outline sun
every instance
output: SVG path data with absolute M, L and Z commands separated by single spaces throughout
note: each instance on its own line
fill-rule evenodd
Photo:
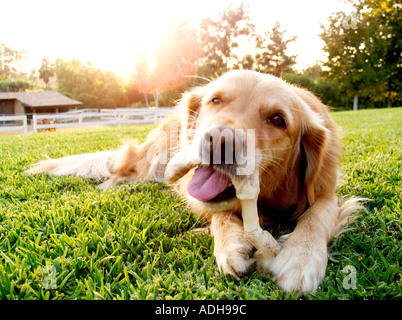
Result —
M 162 43 L 171 22 L 171 20 L 167 19 L 152 20 L 143 18 L 145 19 L 137 19 L 131 24 L 128 32 L 122 33 L 113 38 L 109 36 L 107 45 L 104 46 L 102 50 L 98 50 L 94 56 L 92 48 L 89 48 L 88 56 L 94 65 L 107 70 L 111 70 L 126 78 L 134 73 L 136 64 L 140 57 L 145 57 L 148 65 L 152 70 L 154 63 L 153 59 L 158 46 Z M 100 38 L 98 42 L 102 40 Z
M 108 1 L 97 1 L 95 6 L 93 1 L 61 0 L 57 3 L 51 0 L 39 0 L 34 2 L 27 0 L 16 1 L 7 1 L 2 8 L 6 12 L 19 12 L 19 19 L 29 26 L 29 33 L 36 36 L 28 36 L 24 28 L 8 28 L 14 24 L 13 15 L 6 15 L 0 19 L 0 29 L 8 30 L 2 36 L 2 42 L 15 49 L 27 51 L 27 57 L 23 70 L 28 72 L 34 69 L 39 69 L 43 57 L 48 57 L 53 64 L 59 58 L 67 61 L 73 58 L 81 60 L 84 64 L 89 62 L 94 66 L 105 71 L 109 70 L 121 75 L 128 76 L 135 72 L 136 61 L 140 54 L 145 55 L 148 60 L 152 60 L 155 51 L 165 36 L 170 24 L 175 21 L 190 21 L 195 27 L 201 19 L 218 12 L 230 2 L 225 0 L 217 4 L 215 0 L 206 0 L 200 3 L 184 0 L 156 1 L 158 0 L 138 1 L 117 0 L 112 3 Z M 71 16 L 76 20 L 83 23 L 71 23 Z M 38 19 L 38 16 L 47 18 Z
M 135 66 L 139 57 L 144 57 L 147 62 L 150 69 L 156 66 L 154 58 L 157 49 L 168 35 L 171 26 L 184 21 L 190 21 L 195 29 L 201 20 L 210 14 L 205 5 L 199 7 L 195 10 L 194 5 L 191 1 L 179 0 L 173 0 L 168 2 L 156 1 L 147 1 L 140 4 L 136 1 L 126 3 L 127 7 L 116 15 L 107 15 L 107 25 L 99 25 L 94 36 L 106 35 L 108 44 L 103 50 L 97 50 L 97 53 L 91 55 L 91 60 L 93 64 L 103 69 L 109 69 L 116 72 L 127 78 L 135 72 Z M 103 40 L 99 38 L 97 42 L 101 44 Z M 109 34 L 112 27 L 114 35 Z M 170 45 L 174 46 L 175 42 Z M 211 2 L 214 0 L 207 0 Z

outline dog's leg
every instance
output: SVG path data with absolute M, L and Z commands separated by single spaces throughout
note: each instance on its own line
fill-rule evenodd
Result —
M 50 159 L 39 162 L 25 172 L 29 174 L 45 173 L 56 175 L 75 175 L 97 180 L 108 179 L 99 186 L 102 188 L 113 186 L 119 182 L 143 180 L 163 180 L 164 172 L 171 155 L 171 151 L 177 149 L 179 127 L 177 124 L 177 116 L 173 115 L 161 124 L 151 133 L 150 133 L 146 142 L 140 145 L 132 141 L 127 141 L 119 150 L 113 151 L 106 151 L 89 154 L 77 155 L 70 156 L 58 159 Z
M 280 249 L 280 245 L 269 232 L 262 230 L 262 229 L 259 223 L 257 203 L 259 191 L 259 180 L 257 172 L 251 179 L 242 179 L 238 181 L 233 178 L 233 183 L 236 189 L 236 196 L 240 201 L 242 209 L 243 225 L 246 236 L 257 250 L 253 256 L 256 260 L 256 267 L 259 274 L 265 277 L 270 277 L 269 268 L 272 261 L 279 251 Z
M 294 290 L 296 295 L 300 295 L 315 291 L 324 278 L 327 264 L 327 245 L 332 236 L 338 222 L 339 210 L 336 197 L 326 199 L 319 199 L 301 216 L 295 229 L 283 245 L 280 251 L 273 261 L 270 267 L 274 280 L 280 288 L 289 293 Z
M 186 148 L 182 150 L 170 159 L 169 163 L 167 165 L 164 176 L 164 180 L 169 184 L 173 184 L 179 179 L 183 177 L 187 172 L 201 163 L 201 160 L 198 155 L 198 152 L 190 147 L 186 147 Z
M 214 253 L 219 269 L 225 274 L 230 274 L 234 279 L 239 280 L 243 276 L 253 271 L 255 260 L 251 257 L 254 251 L 254 247 L 248 240 L 244 231 L 241 219 L 234 214 L 226 212 L 220 212 L 214 214 L 211 219 L 211 233 L 214 237 Z
M 74 175 L 98 180 L 102 178 L 109 178 L 112 176 L 111 169 L 114 162 L 119 156 L 119 151 L 104 151 L 95 153 L 69 156 L 57 159 L 49 159 L 41 161 L 34 165 L 34 166 L 25 172 L 28 174 L 32 174 L 45 173 L 55 175 Z

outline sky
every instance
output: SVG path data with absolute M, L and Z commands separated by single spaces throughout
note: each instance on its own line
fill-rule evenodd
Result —
M 76 57 L 85 63 L 91 62 L 95 67 L 115 72 L 123 76 L 128 76 L 134 72 L 136 58 L 140 51 L 151 53 L 163 36 L 163 32 L 172 21 L 188 20 L 195 26 L 204 17 L 215 17 L 230 4 L 235 6 L 243 2 L 248 5 L 251 20 L 258 28 L 270 30 L 277 19 L 288 30 L 287 35 L 297 35 L 297 41 L 289 47 L 289 54 L 298 54 L 296 68 L 303 69 L 319 60 L 323 59 L 320 23 L 325 23 L 330 14 L 348 7 L 340 0 L 229 0 L 139 0 L 34 0 L 0 0 L 0 42 L 14 49 L 27 51 L 27 57 L 22 67 L 27 71 L 33 68 L 39 69 L 42 58 L 46 55 L 53 63 L 57 57 L 67 60 Z

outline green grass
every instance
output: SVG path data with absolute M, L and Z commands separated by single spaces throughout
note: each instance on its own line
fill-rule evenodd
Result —
M 213 238 L 193 231 L 205 226 L 168 187 L 160 183 L 139 183 L 122 185 L 105 191 L 98 189 L 94 181 L 73 177 L 58 177 L 42 175 L 28 176 L 22 173 L 29 166 L 46 155 L 53 157 L 116 148 L 124 137 L 131 136 L 143 142 L 151 126 L 129 127 L 79 130 L 0 137 L 0 299 L 292 299 L 279 290 L 272 281 L 264 280 L 256 273 L 237 282 L 219 273 L 213 255 Z M 401 148 L 402 126 L 402 108 L 332 113 L 333 117 L 341 127 L 345 152 L 342 166 L 343 178 L 339 191 L 339 196 L 350 195 L 370 198 L 354 229 L 346 232 L 332 245 L 326 277 L 317 292 L 303 299 L 402 299 L 401 277 L 402 245 L 401 214 L 402 173 Z M 356 269 L 356 287 L 347 289 L 342 283 L 348 275 L 341 271 L 349 264 Z

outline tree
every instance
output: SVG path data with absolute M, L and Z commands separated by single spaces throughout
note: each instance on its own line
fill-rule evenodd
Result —
M 311 66 L 300 72 L 292 70 L 286 73 L 282 77 L 283 79 L 291 83 L 305 88 L 311 91 L 321 99 L 323 103 L 332 107 L 342 108 L 345 104 L 344 97 L 338 84 L 336 81 L 329 81 L 322 77 L 322 67 L 318 64 L 314 64 L 316 65 Z
M 0 92 L 21 92 L 25 91 L 31 87 L 31 85 L 28 81 L 22 80 L 2 80 L 4 81 L 0 81 Z
M 45 57 L 42 59 L 42 63 L 40 69 L 38 70 L 39 74 L 39 78 L 41 79 L 45 82 L 46 88 L 47 89 L 49 89 L 49 82 L 51 77 L 54 77 L 53 64 L 52 65 L 47 57 Z
M 278 20 L 274 25 L 271 31 L 266 31 L 261 35 L 256 35 L 255 44 L 255 54 L 253 58 L 251 55 L 246 56 L 241 63 L 243 68 L 252 69 L 260 72 L 272 74 L 276 76 L 280 76 L 289 71 L 296 62 L 296 56 L 287 56 L 287 50 L 288 44 L 296 40 L 296 36 L 292 36 L 288 39 L 285 39 L 286 30 L 281 30 L 282 28 Z
M 154 57 L 156 64 L 153 70 L 150 78 L 153 88 L 154 99 L 157 107 L 159 99 L 158 98 L 160 93 L 168 91 L 177 88 L 190 81 L 192 76 L 197 73 L 200 59 L 203 54 L 202 48 L 197 31 L 191 28 L 188 21 L 176 24 L 172 24 L 168 30 L 166 35 L 163 40 L 157 48 Z
M 401 7 L 396 0 L 362 0 L 353 3 L 355 11 L 351 16 L 341 11 L 330 16 L 328 25 L 323 27 L 321 37 L 325 43 L 324 49 L 328 57 L 324 65 L 328 70 L 325 75 L 330 79 L 336 80 L 342 88 L 353 96 L 353 109 L 357 111 L 359 95 L 371 96 L 373 100 L 387 99 L 389 105 L 400 95 L 401 81 L 400 77 L 401 71 Z
M 251 22 L 245 5 L 241 4 L 238 8 L 234 8 L 230 6 L 222 12 L 220 18 L 216 20 L 209 18 L 203 19 L 201 23 L 201 38 L 205 44 L 204 49 L 205 55 L 202 61 L 202 66 L 199 73 L 203 76 L 209 78 L 223 73 L 238 63 L 239 59 L 236 51 L 239 46 L 240 39 L 252 35 L 254 31 L 255 27 Z
M 91 107 L 108 108 L 125 107 L 128 102 L 126 94 L 126 89 L 121 79 L 117 78 L 113 73 L 109 71 L 105 72 L 95 67 L 91 64 L 84 65 L 80 60 L 74 58 L 68 62 L 57 58 L 55 65 L 55 74 L 57 79 L 58 91 Z
M 358 110 L 358 98 L 359 94 L 363 89 L 367 80 L 367 73 L 370 72 L 368 63 L 369 55 L 363 41 L 364 22 L 361 18 L 361 13 L 359 12 L 359 19 L 356 13 L 355 26 L 350 26 L 345 23 L 350 17 L 343 12 L 339 12 L 329 17 L 329 25 L 325 27 L 321 35 L 321 39 L 325 42 L 324 50 L 328 56 L 328 60 L 323 65 L 330 69 L 326 74 L 328 78 L 339 81 L 340 85 L 348 91 L 354 94 L 353 110 Z
M 370 90 L 374 91 L 373 100 L 378 101 L 384 100 L 389 108 L 394 102 L 402 99 L 401 95 L 402 79 L 402 7 L 399 1 L 395 0 L 366 0 L 359 4 L 363 7 L 365 18 L 370 26 L 373 26 L 373 35 L 368 43 L 370 54 L 377 80 L 371 83 Z
M 143 93 L 145 100 L 146 106 L 149 107 L 149 104 L 147 95 L 150 90 L 149 85 L 149 80 L 151 72 L 150 69 L 148 61 L 147 61 L 145 56 L 142 52 L 138 58 L 136 63 L 135 72 L 132 77 L 132 86 L 133 90 L 138 91 Z
M 11 79 L 15 77 L 19 68 L 19 64 L 25 57 L 25 52 L 12 49 L 13 48 L 7 47 L 4 43 L 0 43 L 0 80 L 7 80 Z
M 135 73 L 133 77 L 135 89 L 143 93 L 147 102 L 147 94 L 153 94 L 156 107 L 159 107 L 159 95 L 163 93 L 180 87 L 191 80 L 193 75 L 197 73 L 201 57 L 203 56 L 202 46 L 197 31 L 191 28 L 188 22 L 182 22 L 177 24 L 172 24 L 167 31 L 163 41 L 159 44 L 154 53 L 153 57 L 146 57 L 142 54 L 137 61 Z

